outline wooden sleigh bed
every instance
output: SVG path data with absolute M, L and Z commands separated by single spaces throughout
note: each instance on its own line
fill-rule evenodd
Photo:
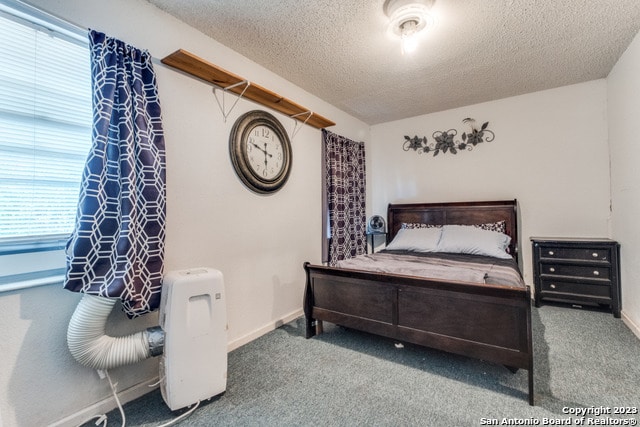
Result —
M 513 372 L 520 368 L 528 371 L 528 398 L 530 406 L 534 404 L 533 357 L 530 290 L 528 286 L 521 287 L 428 278 L 315 265 L 305 262 L 306 280 L 304 303 L 307 339 L 321 332 L 323 321 L 403 341 L 504 365 Z M 518 237 L 517 228 L 517 201 L 502 201 L 429 204 L 389 204 L 388 209 L 388 230 L 387 243 L 392 241 L 404 223 L 473 225 L 505 221 L 505 233 L 511 237 L 509 252 L 517 260 Z

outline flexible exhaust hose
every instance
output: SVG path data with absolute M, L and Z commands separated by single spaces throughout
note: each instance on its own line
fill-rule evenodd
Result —
M 85 294 L 77 306 L 68 326 L 67 337 L 68 348 L 73 356 L 79 363 L 97 370 L 106 370 L 125 365 L 139 362 L 148 358 L 162 353 L 162 348 L 151 348 L 159 342 L 164 342 L 164 337 L 159 327 L 153 328 L 122 337 L 113 337 L 106 335 L 105 327 L 106 321 L 117 299 L 108 298 Z M 157 334 L 162 334 L 160 339 Z

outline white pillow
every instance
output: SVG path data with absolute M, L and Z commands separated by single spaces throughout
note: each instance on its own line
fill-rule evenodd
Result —
M 460 253 L 490 256 L 503 259 L 508 259 L 512 257 L 506 252 L 511 239 L 508 235 L 494 231 L 486 230 L 472 226 L 454 225 L 447 225 L 442 228 L 442 233 L 437 248 L 437 252 Z
M 441 228 L 417 228 L 415 229 L 400 229 L 392 241 L 386 247 L 386 249 L 393 250 L 405 250 L 419 252 L 434 252 L 437 248 L 441 233 Z

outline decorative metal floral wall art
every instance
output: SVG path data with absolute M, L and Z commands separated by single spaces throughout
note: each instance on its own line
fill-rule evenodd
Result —
M 471 131 L 461 133 L 461 140 L 457 139 L 458 131 L 454 129 L 450 129 L 446 131 L 435 131 L 432 135 L 433 142 L 428 142 L 427 137 L 418 137 L 417 135 L 413 137 L 404 136 L 405 140 L 403 144 L 404 151 L 414 150 L 420 154 L 425 153 L 432 153 L 435 157 L 441 152 L 445 153 L 449 152 L 454 155 L 463 150 L 471 151 L 477 145 L 484 142 L 490 142 L 494 140 L 495 136 L 494 132 L 488 129 L 489 122 L 485 122 L 478 128 L 474 119 L 470 118 L 466 118 L 461 121 L 470 126 Z

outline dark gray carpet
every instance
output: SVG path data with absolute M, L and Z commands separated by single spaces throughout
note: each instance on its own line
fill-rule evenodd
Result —
M 486 419 L 533 419 L 543 423 L 545 419 L 567 419 L 563 407 L 640 407 L 640 342 L 621 321 L 606 313 L 552 306 L 533 308 L 536 406 L 532 407 L 527 404 L 527 372 L 522 370 L 514 374 L 501 366 L 408 344 L 398 349 L 391 340 L 326 324 L 324 334 L 308 340 L 304 338 L 304 321 L 298 319 L 230 353 L 227 392 L 206 403 L 178 425 L 185 426 L 467 426 L 487 425 Z M 128 426 L 154 426 L 170 420 L 184 411 L 169 411 L 158 389 L 124 406 Z M 109 425 L 120 424 L 120 413 L 116 410 L 109 414 Z M 640 415 L 615 415 L 611 418 L 640 420 Z M 601 422 L 606 415 L 587 416 Z

